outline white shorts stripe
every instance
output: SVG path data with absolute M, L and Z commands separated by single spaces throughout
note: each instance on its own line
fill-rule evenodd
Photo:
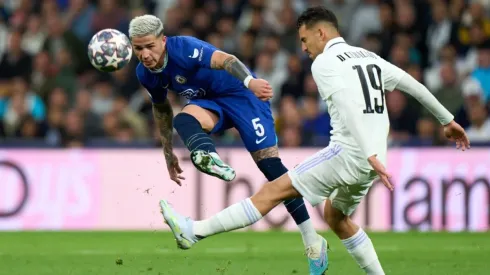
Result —
M 329 160 L 339 154 L 342 150 L 342 148 L 338 145 L 334 145 L 334 147 L 330 148 L 327 152 L 319 154 L 319 155 L 309 160 L 302 164 L 297 168 L 296 167 L 295 172 L 299 175 L 320 164 L 325 161 Z

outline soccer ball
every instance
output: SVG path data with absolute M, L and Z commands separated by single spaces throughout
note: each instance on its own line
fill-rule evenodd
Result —
M 130 61 L 132 56 L 132 49 L 130 41 L 128 37 L 120 31 L 113 29 L 103 29 L 95 34 L 90 41 L 88 45 L 88 57 L 92 65 L 98 70 L 104 72 L 112 72 L 120 69 L 127 65 Z

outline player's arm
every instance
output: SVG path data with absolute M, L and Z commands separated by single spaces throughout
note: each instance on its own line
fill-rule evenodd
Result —
M 253 78 L 252 73 L 248 69 L 236 56 L 221 51 L 215 50 L 211 57 L 211 69 L 225 70 L 239 80 L 244 83 L 247 88 L 249 83 Z
M 454 117 L 434 96 L 426 87 L 411 76 L 406 72 L 401 78 L 396 86 L 396 90 L 397 89 L 411 95 L 433 114 L 442 125 L 446 125 L 453 121 Z
M 434 115 L 441 125 L 444 125 L 444 133 L 447 138 L 452 141 L 455 141 L 458 149 L 464 150 L 470 148 L 470 142 L 463 128 L 458 123 L 454 121 L 454 117 L 433 95 L 425 86 L 408 74 L 404 72 L 396 85 L 396 89 L 397 89 L 411 95 L 415 98 L 427 109 Z M 393 67 L 398 68 L 390 64 Z
M 173 129 L 173 109 L 167 98 L 164 102 L 160 103 L 152 103 L 152 107 L 153 115 L 155 122 L 158 128 L 163 149 L 167 164 L 172 163 L 173 151 L 172 139 Z

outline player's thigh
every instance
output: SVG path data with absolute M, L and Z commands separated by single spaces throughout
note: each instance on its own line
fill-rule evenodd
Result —
M 321 150 L 305 160 L 288 172 L 294 187 L 311 205 L 315 206 L 329 198 L 333 191 L 350 179 L 348 174 L 343 172 L 344 155 L 343 148 L 338 145 L 332 144 L 331 145 Z
M 198 99 L 192 100 L 182 109 L 182 112 L 189 114 L 196 118 L 199 122 L 203 130 L 212 133 L 216 132 L 220 130 L 224 124 L 224 117 L 223 112 L 220 106 L 214 102 L 210 100 L 204 99 Z
M 372 184 L 375 177 L 374 173 L 369 173 L 360 176 L 358 182 L 354 184 L 351 184 L 339 187 L 338 189 L 334 191 L 330 198 L 331 202 L 331 207 L 338 210 L 346 216 L 351 216 L 358 206 L 362 200 L 367 194 Z
M 277 143 L 277 139 L 274 122 L 269 102 L 265 102 L 258 99 L 254 94 L 249 91 L 244 90 L 244 91 L 221 98 L 217 101 L 232 124 L 238 131 L 246 148 L 250 152 L 254 152 L 275 146 Z

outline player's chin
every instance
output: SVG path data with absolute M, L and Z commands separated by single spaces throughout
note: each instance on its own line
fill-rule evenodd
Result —
M 150 69 L 154 69 L 156 64 L 152 62 L 143 62 L 143 64 L 146 68 Z

